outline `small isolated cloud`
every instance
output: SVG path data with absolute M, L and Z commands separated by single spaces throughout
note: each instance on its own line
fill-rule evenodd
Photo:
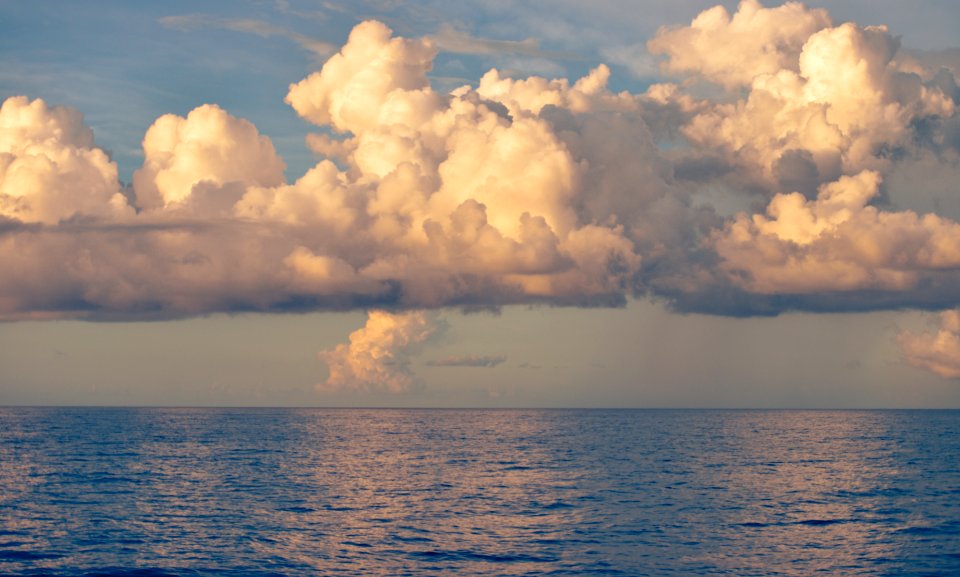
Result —
M 910 331 L 904 331 L 899 334 L 897 340 L 903 357 L 909 364 L 935 373 L 945 378 L 960 379 L 960 310 L 953 310 L 940 313 L 940 326 L 936 333 L 928 333 L 916 334 Z
M 442 331 L 445 325 L 430 313 L 419 311 L 394 314 L 380 310 L 371 310 L 365 327 L 352 332 L 347 343 L 338 345 L 333 349 L 319 352 L 319 358 L 329 366 L 329 376 L 326 382 L 317 386 L 320 391 L 349 391 L 402 393 L 422 384 L 410 368 L 410 360 L 431 337 Z
M 501 355 L 495 356 L 488 356 L 467 355 L 463 356 L 451 356 L 443 359 L 430 361 L 426 363 L 428 366 L 445 367 L 471 367 L 492 368 L 506 361 L 506 357 Z

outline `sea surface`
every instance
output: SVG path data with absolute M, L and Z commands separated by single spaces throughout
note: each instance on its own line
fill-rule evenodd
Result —
M 125 575 L 129 576 L 286 575 L 674 575 L 791 576 L 830 575 L 960 576 L 960 411 L 469 410 L 98 408 L 0 408 L 0 575 Z

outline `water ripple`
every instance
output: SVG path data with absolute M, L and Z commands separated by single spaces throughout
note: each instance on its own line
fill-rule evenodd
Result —
M 317 575 L 663 575 L 803 576 L 812 575 L 960 575 L 960 411 L 497 411 L 233 409 L 74 409 L 0 408 L 0 575 L 121 576 L 127 577 Z

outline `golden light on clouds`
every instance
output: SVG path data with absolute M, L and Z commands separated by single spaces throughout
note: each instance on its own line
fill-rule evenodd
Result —
M 398 353 L 429 336 L 424 309 L 546 303 L 567 306 L 622 306 L 628 298 L 658 297 L 680 310 L 739 315 L 776 312 L 784 309 L 827 310 L 919 307 L 944 310 L 960 304 L 960 225 L 945 216 L 921 213 L 885 203 L 888 175 L 920 158 L 950 167 L 958 160 L 956 81 L 948 70 L 903 53 L 895 33 L 882 26 L 835 25 L 826 11 L 792 3 L 770 8 L 745 0 L 734 14 L 719 6 L 703 12 L 688 25 L 662 28 L 648 44 L 666 75 L 644 93 L 610 91 L 611 69 L 600 62 L 581 79 L 516 78 L 496 68 L 449 93 L 435 90 L 429 77 L 439 50 L 454 43 L 451 29 L 435 38 L 401 38 L 382 22 L 363 21 L 320 69 L 291 84 L 285 100 L 300 117 L 322 129 L 305 143 L 319 156 L 314 167 L 290 183 L 284 178 L 285 162 L 258 127 L 210 102 L 182 116 L 164 114 L 145 130 L 142 163 L 129 187 L 120 184 L 116 164 L 97 146 L 79 111 L 20 96 L 8 98 L 0 111 L 0 240 L 0 317 L 172 318 L 217 312 L 373 309 L 366 327 L 323 357 L 331 366 L 330 387 L 372 386 L 397 392 L 415 384 Z M 910 361 L 950 377 L 954 347 L 902 337 Z M 733 190 L 754 207 L 729 216 L 702 198 L 714 190 Z M 503 46 L 537 52 L 535 42 Z M 920 351 L 933 345 L 936 363 Z

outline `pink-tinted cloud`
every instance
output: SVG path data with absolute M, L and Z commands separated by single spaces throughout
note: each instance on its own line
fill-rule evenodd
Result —
M 410 357 L 417 352 L 430 337 L 443 330 L 443 324 L 428 313 L 418 311 L 395 314 L 379 310 L 370 310 L 366 325 L 350 334 L 349 344 L 341 344 L 332 349 L 319 353 L 319 357 L 329 368 L 328 380 L 318 386 L 318 390 L 403 393 L 421 384 L 410 368 Z
M 823 185 L 816 200 L 808 200 L 798 193 L 776 195 L 767 207 L 766 215 L 748 215 L 741 213 L 715 240 L 716 251 L 723 259 L 722 266 L 736 282 L 751 292 L 766 293 L 803 293 L 858 290 L 905 291 L 913 289 L 925 274 L 960 269 L 960 224 L 932 215 L 921 216 L 909 211 L 883 211 L 867 204 L 878 192 L 880 178 L 876 172 L 865 171 L 857 175 L 842 177 L 836 182 Z
M 759 76 L 777 74 L 784 70 L 797 71 L 797 62 L 804 45 L 813 34 L 831 25 L 829 14 L 823 9 L 808 9 L 800 2 L 789 2 L 777 7 L 766 8 L 756 0 L 743 0 L 733 15 L 721 5 L 702 12 L 687 26 L 662 27 L 648 45 L 652 54 L 663 54 L 669 58 L 662 64 L 665 71 L 679 75 L 694 73 L 730 88 L 749 85 Z
M 728 314 L 774 314 L 785 309 L 840 310 L 913 306 L 954 308 L 960 289 L 960 229 L 952 219 L 890 205 L 911 191 L 895 190 L 897 170 L 919 160 L 947 168 L 958 159 L 956 83 L 951 72 L 913 54 L 902 57 L 895 32 L 848 23 L 834 26 L 825 12 L 793 3 L 771 9 L 746 0 L 734 15 L 715 7 L 686 26 L 665 27 L 650 43 L 677 82 L 654 84 L 643 95 L 609 90 L 610 69 L 601 63 L 581 79 L 514 78 L 492 69 L 471 85 L 440 93 L 429 82 L 433 61 L 446 40 L 400 37 L 375 20 L 358 24 L 343 47 L 315 72 L 292 84 L 286 100 L 304 120 L 321 127 L 306 143 L 320 157 L 314 167 L 290 183 L 284 179 L 284 163 L 260 128 L 210 103 L 183 116 L 163 115 L 145 132 L 143 165 L 125 190 L 108 155 L 97 147 L 79 112 L 16 96 L 5 101 L 0 116 L 0 317 L 163 318 L 223 311 L 277 311 L 364 308 L 406 310 L 533 303 L 578 306 L 619 306 L 631 297 L 661 297 L 678 309 Z M 728 210 L 710 200 L 720 193 L 736 199 L 737 210 Z M 534 49 L 524 42 L 489 49 Z
M 284 163 L 277 155 L 269 138 L 260 135 L 253 123 L 232 116 L 217 106 L 207 104 L 194 109 L 185 118 L 170 114 L 161 117 L 149 128 L 143 142 L 145 165 L 134 174 L 134 187 L 140 208 L 151 210 L 179 211 L 185 214 L 213 216 L 230 210 L 248 185 L 277 186 L 283 182 Z
M 40 99 L 31 101 L 24 97 L 12 97 L 4 101 L 0 113 L 0 216 L 28 223 L 55 224 L 60 221 L 86 217 L 106 217 L 121 220 L 132 216 L 133 212 L 120 190 L 116 166 L 103 151 L 93 145 L 93 132 L 84 124 L 82 115 L 75 110 L 63 107 L 50 107 Z
M 910 364 L 933 372 L 945 378 L 960 378 L 960 313 L 956 309 L 940 313 L 940 328 L 934 333 L 924 333 L 918 334 L 908 331 L 904 331 L 899 334 L 897 340 L 904 359 Z

